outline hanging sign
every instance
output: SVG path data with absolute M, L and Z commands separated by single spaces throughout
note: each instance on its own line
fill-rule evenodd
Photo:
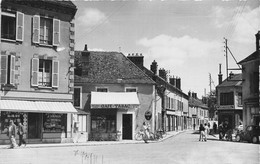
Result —
M 146 110 L 145 115 L 146 120 L 150 120 L 152 116 L 152 112 L 151 111 L 147 111 Z

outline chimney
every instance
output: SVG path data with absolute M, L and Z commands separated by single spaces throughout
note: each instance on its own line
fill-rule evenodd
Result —
M 85 44 L 84 50 L 82 52 L 82 56 L 89 56 L 90 52 L 88 50 L 87 44 Z
M 255 35 L 256 37 L 256 51 L 259 51 L 260 49 L 260 41 L 259 43 L 260 37 L 260 31 L 257 31 L 259 32 Z
M 156 75 L 157 75 L 157 70 L 158 66 L 156 61 L 154 60 L 150 66 L 150 70 Z
M 221 64 L 219 64 L 219 69 L 218 80 L 219 86 L 222 82 L 222 78 L 221 69 Z
M 189 90 L 188 95 L 190 98 L 191 96 L 191 92 Z
M 166 82 L 167 80 L 167 75 L 165 69 L 161 68 L 163 69 L 159 69 L 159 76 L 165 80 Z
M 196 93 L 192 92 L 192 98 L 195 98 L 195 94 Z
M 132 55 L 128 54 L 127 58 L 132 61 L 135 65 L 142 69 L 143 67 L 144 59 L 144 57 L 141 52 L 140 56 L 137 52 L 135 56 L 133 52 Z
M 84 51 L 88 51 L 87 43 L 86 45 L 85 43 Z
M 181 90 L 181 78 L 176 78 L 176 87 Z
M 176 78 L 175 80 L 174 76 L 171 78 L 169 78 L 169 82 L 171 85 L 176 86 Z

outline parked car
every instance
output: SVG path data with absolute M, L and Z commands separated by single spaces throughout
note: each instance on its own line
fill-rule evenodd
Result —
M 237 135 L 236 136 L 236 141 L 245 141 L 255 143 L 259 143 L 260 137 L 260 127 L 256 125 L 250 125 L 246 127 L 245 131 L 238 131 Z

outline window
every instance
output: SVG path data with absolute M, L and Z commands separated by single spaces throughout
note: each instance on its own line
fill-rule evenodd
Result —
M 1 84 L 9 84 L 14 85 L 15 73 L 14 75 L 15 71 L 15 56 L 13 55 L 1 55 Z
M 233 92 L 230 92 L 226 93 L 220 93 L 220 105 L 234 105 L 234 96 Z
M 49 45 L 58 46 L 60 42 L 60 20 L 47 17 L 40 17 L 39 15 L 35 15 L 33 18 L 33 38 L 32 36 L 33 43 L 37 43 L 43 45 Z
M 137 92 L 137 88 L 132 88 L 128 87 L 130 88 L 125 88 L 125 92 Z
M 32 75 L 31 84 L 32 86 L 49 87 L 58 87 L 59 81 L 59 61 L 55 60 L 50 60 L 35 58 L 33 58 L 32 61 Z
M 242 102 L 242 93 L 240 91 L 238 94 L 238 106 L 242 106 L 243 105 Z
M 91 131 L 95 132 L 112 133 L 116 132 L 116 115 L 93 115 L 91 118 Z
M 82 96 L 81 97 L 82 91 L 81 92 L 82 88 L 80 87 L 74 87 L 74 106 L 77 107 L 81 108 L 81 98 Z
M 96 88 L 96 91 L 99 92 L 108 92 L 108 88 Z
M 5 11 L 1 12 L 1 38 L 3 39 L 12 40 L 23 41 L 24 18 L 24 14 L 20 12 L 14 12 Z
M 259 91 L 259 73 L 257 72 L 253 72 L 252 74 L 251 72 L 250 79 L 250 90 L 251 94 L 257 94 Z

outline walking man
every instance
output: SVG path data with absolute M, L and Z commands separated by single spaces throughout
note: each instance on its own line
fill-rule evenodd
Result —
M 9 123 L 9 125 L 7 135 L 9 137 L 10 143 L 11 143 L 10 148 L 14 148 L 17 147 L 16 140 L 15 141 L 16 133 L 16 126 L 13 121 L 14 120 L 10 120 Z
M 19 141 L 19 145 L 20 147 L 23 143 L 26 147 L 25 134 L 25 129 L 21 122 L 18 124 L 18 129 Z

